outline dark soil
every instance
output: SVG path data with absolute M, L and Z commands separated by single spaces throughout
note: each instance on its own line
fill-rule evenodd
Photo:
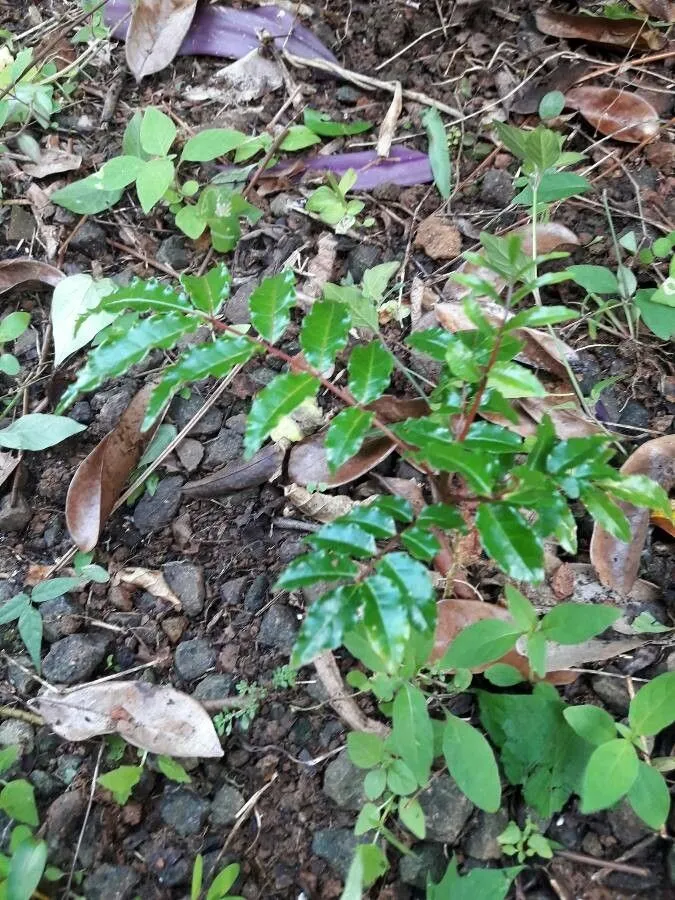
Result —
M 193 433 L 196 469 L 174 454 L 160 467 L 158 492 L 115 514 L 105 529 L 96 560 L 113 572 L 126 565 L 155 570 L 176 562 L 192 568 L 174 575 L 183 612 L 143 592 L 98 585 L 57 605 L 43 651 L 72 634 L 85 636 L 93 667 L 74 674 L 77 682 L 149 664 L 139 677 L 211 698 L 236 695 L 239 682 L 264 684 L 269 692 L 247 730 L 235 723 L 220 761 L 185 761 L 192 784 L 175 786 L 149 764 L 130 801 L 121 809 L 102 788 L 96 789 L 75 868 L 75 892 L 88 898 L 182 898 L 188 895 L 193 859 L 201 851 L 208 867 L 238 860 L 243 867 L 238 892 L 250 900 L 329 900 L 340 896 L 345 869 L 339 870 L 356 814 L 325 796 L 324 773 L 347 736 L 311 670 L 303 671 L 295 688 L 272 687 L 272 674 L 287 658 L 303 610 L 270 589 L 278 571 L 301 550 L 302 534 L 284 513 L 283 481 L 208 500 L 184 499 L 180 486 L 239 456 L 242 415 L 274 364 L 267 362 L 236 380 Z M 525 117 L 510 113 L 510 93 L 560 44 L 536 32 L 527 3 L 407 3 L 403 0 L 339 1 L 315 9 L 309 25 L 348 69 L 403 84 L 471 114 L 492 103 L 492 112 L 517 124 Z M 145 219 L 128 193 L 116 209 L 83 221 L 59 208 L 48 213 L 57 248 L 51 258 L 25 198 L 31 181 L 20 169 L 23 160 L 12 153 L 0 157 L 5 196 L 11 205 L 0 208 L 4 259 L 30 253 L 71 273 L 85 272 L 125 280 L 199 268 L 208 247 L 175 237 L 171 217 L 156 210 Z M 155 104 L 194 129 L 214 125 L 261 131 L 286 99 L 281 90 L 242 108 L 185 99 L 188 86 L 209 86 L 222 60 L 186 57 L 137 86 L 126 70 L 122 45 L 114 43 L 109 57 L 89 65 L 70 103 L 56 119 L 55 139 L 83 156 L 82 172 L 39 180 L 42 190 L 88 173 L 120 151 L 121 135 L 134 110 Z M 579 860 L 556 858 L 550 865 L 529 867 L 519 878 L 516 896 L 534 900 L 675 897 L 675 860 L 671 842 L 652 835 L 624 808 L 584 819 L 573 808 L 541 826 L 568 851 L 609 860 L 620 858 L 648 873 L 600 872 Z M 89 430 L 49 451 L 26 456 L 17 484 L 31 514 L 19 529 L 0 535 L 0 600 L 19 592 L 31 567 L 50 565 L 71 548 L 63 514 L 67 487 L 78 464 L 115 423 L 146 375 L 164 362 L 158 353 L 148 363 L 78 404 L 72 414 Z M 567 202 L 559 218 L 580 236 L 579 262 L 607 261 L 613 254 L 599 189 L 606 190 L 617 233 L 644 228 L 650 239 L 674 227 L 675 199 L 673 171 L 624 145 L 605 143 L 591 152 L 599 181 L 591 202 Z M 674 430 L 675 398 L 663 387 L 673 370 L 672 348 L 649 336 L 634 344 L 604 334 L 592 341 L 583 326 L 566 337 L 585 354 L 591 384 L 614 375 L 626 376 L 604 394 L 608 420 L 621 423 L 628 445 Z M 54 864 L 69 872 L 99 759 L 101 772 L 118 765 L 97 741 L 68 745 L 49 732 L 8 717 L 0 729 L 19 725 L 25 747 L 19 768 L 35 785 Z M 509 204 L 513 159 L 481 150 L 487 125 L 482 113 L 457 127 L 457 190 L 448 213 L 469 250 L 481 229 L 505 229 L 520 220 Z M 405 257 L 412 225 L 439 209 L 439 195 L 425 185 L 402 189 L 391 186 L 364 197 L 378 224 L 361 242 L 340 237 L 338 277 L 365 265 Z M 300 265 L 313 257 L 322 226 L 295 212 L 276 215 L 269 194 L 251 198 L 266 214 L 229 261 L 234 292 L 281 267 L 296 249 Z M 379 123 L 387 112 L 388 95 L 366 92 L 306 68 L 290 72 L 308 104 L 337 116 L 346 110 Z M 1 702 L 19 710 L 39 686 L 7 658 L 29 664 L 13 628 L 1 628 L 5 658 Z M 48 293 L 12 294 L 11 307 L 31 311 L 34 329 L 17 353 L 25 369 L 35 368 L 49 310 Z M 645 575 L 664 588 L 663 621 L 674 613 L 672 544 L 658 531 L 645 556 Z M 492 864 L 495 847 L 478 850 L 475 835 L 491 829 L 476 813 L 464 821 L 454 847 L 431 844 L 430 858 L 456 853 L 470 865 Z M 18 34 L 68 7 L 51 1 L 36 5 L 0 3 L 0 25 Z M 656 85 L 664 121 L 672 115 L 671 70 L 658 62 L 620 77 L 621 83 Z M 418 275 L 440 296 L 454 260 L 437 263 L 415 249 L 408 257 L 408 278 Z M 610 673 L 648 677 L 675 664 L 662 648 L 642 658 L 605 665 Z M 404 868 L 395 866 L 375 897 L 390 900 L 424 896 Z M 420 104 L 405 101 L 396 136 L 407 135 L 406 144 L 425 149 Z M 73 363 L 31 390 L 31 402 L 56 398 L 76 367 Z M 121 91 L 108 127 L 98 124 L 110 86 Z M 590 127 L 578 122 L 570 149 L 586 150 L 593 140 Z M 236 827 L 230 811 L 256 795 L 253 809 Z M 596 676 L 583 676 L 569 691 L 578 697 L 590 693 Z M 608 50 L 582 48 L 600 64 L 622 58 Z M 390 457 L 378 471 L 406 476 L 405 465 Z M 626 713 L 622 699 L 597 692 L 614 714 Z M 167 418 L 181 427 L 190 417 L 178 402 Z M 214 385 L 197 386 L 195 411 Z M 418 38 L 423 38 L 379 71 L 377 67 Z M 0 735 L 0 744 L 17 740 L 11 728 Z M 136 763 L 134 748 L 125 749 L 123 762 Z M 555 64 L 539 73 L 546 80 L 555 76 Z M 610 150 L 626 162 L 612 169 Z M 620 695 L 625 681 L 607 679 Z M 511 817 L 523 813 L 512 799 Z

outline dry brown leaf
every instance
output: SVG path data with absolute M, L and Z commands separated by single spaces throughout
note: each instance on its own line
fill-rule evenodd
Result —
M 145 590 L 154 597 L 168 602 L 178 609 L 182 609 L 182 603 L 169 586 L 161 572 L 140 567 L 128 567 L 120 570 L 112 577 L 111 586 L 115 587 L 121 584 L 127 584 Z
M 660 515 L 654 514 L 651 515 L 651 524 L 655 525 L 673 537 L 675 537 L 675 501 L 671 501 L 671 507 L 672 511 L 670 519 Z
M 558 437 L 563 440 L 573 437 L 583 437 L 603 433 L 602 426 L 585 416 L 580 408 L 573 409 L 560 407 L 561 398 L 552 395 L 542 398 L 521 398 L 516 402 L 526 414 L 536 423 L 540 423 L 545 414 L 550 416 Z M 567 399 L 568 403 L 573 400 L 572 394 Z
M 345 495 L 331 495 L 318 492 L 311 493 L 305 488 L 295 483 L 284 487 L 284 495 L 298 512 L 321 523 L 328 523 L 333 521 L 337 518 L 350 512 L 355 502 Z
M 303 287 L 302 294 L 310 303 L 319 298 L 326 283 L 331 281 L 337 258 L 337 240 L 332 233 L 326 232 L 320 236 L 317 242 L 317 253 L 307 265 L 307 279 Z
M 656 19 L 670 23 L 675 23 L 675 2 L 672 0 L 629 0 L 630 3 L 639 10 Z
M 90 685 L 67 692 L 49 692 L 28 702 L 31 708 L 42 716 L 58 735 L 69 741 L 84 741 L 96 736 L 117 733 L 132 745 L 153 753 L 177 757 L 223 757 L 223 751 L 211 718 L 202 706 L 191 697 L 168 686 L 151 684 L 141 681 L 111 681 Z
M 45 250 L 48 259 L 54 259 L 59 249 L 60 244 L 57 225 L 47 225 L 47 220 L 53 216 L 55 208 L 51 203 L 48 195 L 38 184 L 33 182 L 26 191 L 25 196 L 29 200 L 32 212 L 36 222 L 38 232 Z
M 0 262 L 0 295 L 14 288 L 38 285 L 56 286 L 64 277 L 63 273 L 58 269 L 50 265 L 28 258 L 19 258 Z
M 440 216 L 433 215 L 422 221 L 418 227 L 414 242 L 414 246 L 422 249 L 426 255 L 435 260 L 453 260 L 461 254 L 462 246 L 461 234 L 455 226 L 449 224 Z
M 421 484 L 412 479 L 379 475 L 378 473 L 372 473 L 372 478 L 394 496 L 398 496 L 408 501 L 412 506 L 415 516 L 419 515 L 426 503 L 423 491 Z
M 402 109 L 402 86 L 400 82 L 396 80 L 393 98 L 387 112 L 382 121 L 379 129 L 376 150 L 378 156 L 385 158 L 389 156 L 391 146 L 396 130 L 398 122 Z
M 658 32 L 645 26 L 643 22 L 632 20 L 615 20 L 602 17 L 561 13 L 548 9 L 540 9 L 535 14 L 535 19 L 538 29 L 545 34 L 555 37 L 582 40 L 602 44 L 646 50 L 659 50 L 665 45 L 666 39 Z
M 661 140 L 650 143 L 645 149 L 645 154 L 649 163 L 660 171 L 663 175 L 675 175 L 675 145 L 668 141 L 664 140 Z
M 602 583 L 623 595 L 627 595 L 631 590 L 637 578 L 642 553 L 647 536 L 650 519 L 650 511 L 622 501 L 618 504 L 624 512 L 630 524 L 632 540 L 626 544 L 617 540 L 596 523 L 591 540 L 590 551 L 591 561 Z M 675 435 L 667 435 L 646 442 L 631 455 L 620 470 L 623 475 L 645 475 L 659 483 L 667 493 L 675 486 Z
M 196 481 L 190 482 L 183 487 L 183 493 L 189 497 L 210 498 L 239 491 L 273 481 L 280 476 L 286 448 L 270 442 L 249 460 L 236 460 L 210 475 Z M 302 446 L 302 442 L 295 446 Z
M 82 160 L 81 156 L 56 148 L 49 148 L 42 151 L 38 162 L 23 165 L 23 169 L 26 174 L 35 178 L 43 178 L 52 175 L 76 170 L 80 168 Z
M 326 434 L 324 430 L 293 446 L 289 455 L 287 472 L 289 480 L 301 486 L 312 484 L 336 487 L 349 483 L 363 476 L 390 455 L 394 449 L 394 445 L 387 437 L 379 437 L 365 441 L 358 454 L 346 462 L 334 473 L 329 472 L 324 444 Z
M 652 104 L 638 94 L 615 89 L 589 86 L 582 86 L 571 90 L 565 95 L 566 105 L 575 109 L 600 133 L 623 142 L 640 143 L 656 136 L 659 131 L 659 116 Z
M 418 418 L 429 414 L 430 410 L 427 401 L 423 398 L 401 398 L 390 395 L 384 395 L 365 407 L 374 412 L 381 423 L 388 424 L 399 422 L 411 418 Z
M 126 39 L 126 59 L 132 73 L 138 82 L 144 77 L 162 70 L 174 59 L 191 24 L 197 5 L 197 0 L 137 0 L 132 16 Z
M 89 551 L 96 546 L 102 529 L 127 481 L 154 433 L 154 428 L 142 434 L 141 427 L 153 385 L 147 385 L 134 397 L 115 428 L 103 438 L 79 466 L 70 484 L 66 501 L 66 523 L 72 539 L 81 551 Z
M 8 452 L 0 451 L 0 487 L 14 471 L 20 462 L 20 458 L 18 455 L 14 456 Z

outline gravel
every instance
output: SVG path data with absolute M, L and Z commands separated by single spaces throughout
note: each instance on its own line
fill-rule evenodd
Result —
M 233 824 L 236 820 L 236 815 L 243 805 L 245 800 L 242 794 L 235 788 L 229 785 L 225 785 L 219 789 L 214 798 L 211 805 L 211 823 L 217 826 L 225 827 Z
M 181 601 L 183 610 L 188 617 L 195 618 L 203 612 L 205 597 L 205 589 L 204 572 L 202 567 L 186 562 L 173 561 L 165 564 L 162 569 L 165 578 L 170 587 Z
M 69 685 L 84 681 L 92 676 L 105 657 L 109 642 L 108 637 L 73 634 L 55 642 L 43 661 L 43 675 L 49 682 Z
M 174 663 L 176 672 L 183 681 L 193 681 L 205 674 L 215 664 L 216 654 L 210 643 L 204 639 L 197 638 L 181 642 L 175 650 Z
M 342 751 L 326 767 L 323 786 L 324 793 L 339 807 L 350 810 L 359 810 L 367 800 L 363 787 L 365 772 L 359 769 L 351 762 L 346 751 Z
M 188 788 L 167 786 L 162 797 L 160 805 L 160 815 L 163 822 L 174 829 L 178 834 L 184 837 L 198 833 L 205 825 L 210 809 L 210 803 Z
M 285 653 L 290 654 L 298 631 L 298 622 L 295 614 L 289 607 L 275 602 L 263 616 L 258 637 L 258 641 L 265 646 L 271 647 Z
M 456 842 L 464 828 L 473 810 L 473 805 L 447 774 L 433 780 L 428 788 L 421 792 L 418 798 L 425 815 L 426 829 L 426 835 L 429 840 L 452 844 Z
M 139 501 L 134 511 L 134 523 L 140 534 L 146 534 L 170 524 L 177 512 L 181 501 L 181 491 L 184 481 L 180 476 L 170 476 L 160 481 L 154 494 L 150 495 L 146 492 Z
M 104 864 L 94 870 L 94 872 L 85 879 L 84 884 L 85 894 L 88 900 L 130 900 L 134 895 L 134 890 L 139 880 L 138 874 L 128 866 Z
M 70 635 L 74 634 L 79 631 L 82 625 L 83 610 L 80 605 L 69 597 L 63 596 L 39 604 L 38 608 L 43 620 L 43 635 L 45 640 L 51 643 Z

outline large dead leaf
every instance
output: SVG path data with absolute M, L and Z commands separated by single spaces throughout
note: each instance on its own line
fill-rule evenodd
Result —
M 16 287 L 28 287 L 36 285 L 46 285 L 54 287 L 63 279 L 64 275 L 60 270 L 50 265 L 28 258 L 0 261 L 0 295 Z
M 137 81 L 148 75 L 158 72 L 170 64 L 176 55 L 190 27 L 197 5 L 197 0 L 137 0 L 128 30 L 126 44 L 126 58 L 130 69 Z
M 575 109 L 600 133 L 623 142 L 640 143 L 655 137 L 659 131 L 659 116 L 652 104 L 638 94 L 615 89 L 589 86 L 584 86 L 571 89 L 565 96 L 566 105 Z
M 590 548 L 591 561 L 602 583 L 623 595 L 628 595 L 635 582 L 639 571 L 641 556 L 647 536 L 650 519 L 650 511 L 624 502 L 619 503 L 630 523 L 632 538 L 627 544 L 617 540 L 597 524 L 594 528 Z M 668 435 L 646 442 L 633 453 L 620 469 L 623 475 L 646 475 L 658 483 L 668 492 L 675 486 L 675 435 Z
M 270 482 L 279 477 L 285 453 L 285 447 L 270 442 L 249 460 L 236 460 L 210 475 L 196 481 L 190 482 L 184 486 L 183 493 L 191 497 L 209 498 L 231 493 Z
M 603 433 L 602 427 L 596 422 L 585 416 L 579 407 L 570 408 L 567 404 L 574 399 L 570 395 L 565 406 L 560 406 L 561 398 L 554 396 L 549 396 L 542 398 L 520 398 L 517 402 L 521 409 L 537 424 L 543 419 L 544 415 L 549 415 L 551 419 L 558 437 L 563 440 L 573 437 L 583 437 Z
M 25 173 L 32 177 L 40 179 L 52 175 L 76 170 L 81 167 L 82 158 L 79 155 L 57 148 L 48 148 L 41 151 L 39 160 L 35 163 L 24 164 L 23 169 Z
M 673 23 L 675 22 L 675 2 L 672 0 L 629 0 L 630 3 L 639 10 L 658 20 Z
M 66 521 L 71 537 L 80 550 L 89 551 L 96 546 L 102 529 L 125 485 L 151 438 L 155 429 L 142 433 L 141 427 L 153 385 L 148 385 L 136 394 L 114 429 L 104 437 L 79 466 L 70 484 L 66 500 Z
M 628 19 L 617 20 L 594 16 L 560 13 L 547 8 L 539 10 L 535 13 L 535 19 L 538 29 L 545 34 L 561 38 L 583 40 L 588 42 L 647 50 L 658 50 L 665 45 L 666 39 L 656 31 L 645 26 L 643 22 Z
M 219 739 L 209 715 L 201 705 L 191 697 L 168 686 L 151 684 L 141 681 L 113 681 L 94 684 L 65 693 L 49 692 L 30 701 L 29 705 L 44 718 L 57 734 L 69 741 L 82 741 L 100 735 L 117 733 L 130 744 L 153 753 L 178 757 L 222 757 L 223 752 Z
M 324 444 L 327 430 L 323 430 L 292 447 L 289 455 L 287 471 L 289 480 L 304 487 L 310 484 L 317 484 L 333 487 L 341 486 L 362 477 L 392 453 L 395 445 L 386 437 L 379 437 L 365 441 L 358 453 L 344 464 L 333 474 L 329 471 Z

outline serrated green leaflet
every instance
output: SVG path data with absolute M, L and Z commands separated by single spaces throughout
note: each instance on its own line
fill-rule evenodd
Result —
M 319 380 L 308 374 L 288 372 L 278 375 L 255 397 L 248 415 L 244 440 L 245 455 L 248 459 L 259 449 L 265 439 L 282 418 L 290 413 L 304 401 L 315 394 L 319 385 Z
M 495 812 L 499 809 L 501 798 L 501 787 L 499 774 L 493 751 L 484 736 L 470 724 L 455 716 L 449 714 L 443 732 L 443 753 L 450 773 L 462 792 L 477 806 L 487 812 Z
M 210 376 L 219 378 L 225 376 L 236 366 L 247 362 L 256 352 L 256 346 L 244 337 L 226 334 L 209 343 L 190 348 L 180 357 L 178 361 L 164 370 L 159 384 L 153 391 L 148 404 L 142 427 L 144 431 L 150 428 L 172 397 L 184 386 Z
M 266 278 L 252 294 L 249 303 L 252 323 L 262 337 L 272 343 L 276 342 L 283 334 L 290 321 L 290 311 L 295 304 L 296 300 L 294 277 L 292 270 L 288 269 L 275 276 Z
M 410 634 L 410 624 L 399 588 L 393 581 L 381 574 L 371 576 L 361 583 L 360 595 L 363 602 L 363 626 L 375 651 L 389 663 L 393 670 L 401 663 Z
M 291 666 L 298 667 L 309 664 L 315 657 L 324 651 L 337 648 L 342 642 L 345 632 L 353 628 L 357 620 L 360 601 L 360 589 L 358 585 L 343 585 L 328 591 L 311 604 L 306 614 L 294 646 L 291 659 Z
M 421 526 L 427 526 L 434 525 L 447 530 L 456 530 L 466 531 L 466 524 L 459 510 L 455 507 L 443 503 L 439 503 L 424 507 L 417 518 L 417 524 Z
M 336 523 L 354 523 L 378 539 L 384 539 L 392 537 L 396 534 L 396 525 L 393 517 L 384 509 L 374 502 L 373 504 L 357 504 L 350 512 L 336 520 Z
M 180 281 L 187 292 L 194 307 L 210 315 L 215 315 L 230 294 L 231 278 L 229 271 L 225 265 L 221 263 L 202 276 L 183 275 Z
M 481 503 L 476 516 L 476 524 L 483 548 L 508 575 L 516 580 L 531 582 L 540 582 L 544 576 L 544 555 L 542 538 L 535 534 L 516 507 L 498 503 Z
M 314 535 L 306 540 L 315 547 L 342 553 L 345 553 L 359 558 L 363 558 L 374 555 L 376 551 L 375 537 L 356 524 L 337 521 L 324 526 Z
M 629 710 L 629 724 L 636 733 L 645 736 L 656 735 L 675 721 L 675 672 L 668 672 L 658 676 L 639 690 L 631 702 Z
M 102 295 L 98 306 L 92 311 L 97 312 L 103 310 L 111 312 L 121 312 L 126 309 L 132 309 L 138 312 L 160 312 L 158 313 L 188 311 L 193 307 L 184 292 L 179 293 L 167 285 L 154 278 L 146 280 L 135 278 L 126 286 L 113 286 L 111 290 Z
M 317 551 L 296 558 L 285 568 L 275 585 L 275 590 L 293 590 L 322 581 L 332 581 L 356 577 L 358 573 L 358 566 L 351 560 L 345 557 L 333 555 L 329 552 L 321 552 Z
M 389 384 L 394 363 L 391 353 L 378 341 L 374 341 L 366 345 L 360 345 L 353 349 L 348 362 L 349 382 L 349 390 L 357 401 L 364 404 L 369 403 L 381 396 Z
M 350 316 L 346 304 L 334 301 L 324 300 L 315 302 L 303 320 L 300 335 L 300 342 L 305 358 L 310 365 L 320 372 L 328 370 L 333 364 L 336 354 L 346 346 L 350 324 Z
M 612 806 L 629 791 L 638 776 L 638 757 L 632 744 L 625 739 L 617 738 L 604 743 L 597 747 L 592 754 L 585 771 L 580 793 L 581 799 L 581 813 L 589 814 Z
M 332 420 L 324 443 L 328 465 L 331 471 L 335 471 L 344 463 L 352 457 L 357 454 L 371 426 L 375 414 L 355 408 L 349 408 L 342 411 Z
M 402 542 L 408 551 L 417 559 L 428 562 L 432 560 L 437 554 L 441 550 L 441 546 L 434 534 L 423 527 L 415 525 L 402 532 L 401 537 Z
M 383 575 L 397 586 L 403 603 L 407 609 L 407 614 L 414 629 L 422 633 L 433 633 L 436 623 L 436 593 L 427 568 L 404 552 L 396 551 L 387 554 L 380 559 L 376 567 L 378 574 Z
M 418 786 L 425 786 L 428 780 L 433 760 L 433 732 L 424 694 L 414 685 L 406 683 L 397 691 L 392 708 L 392 732 L 389 742 L 397 754 L 402 758 L 417 780 Z

